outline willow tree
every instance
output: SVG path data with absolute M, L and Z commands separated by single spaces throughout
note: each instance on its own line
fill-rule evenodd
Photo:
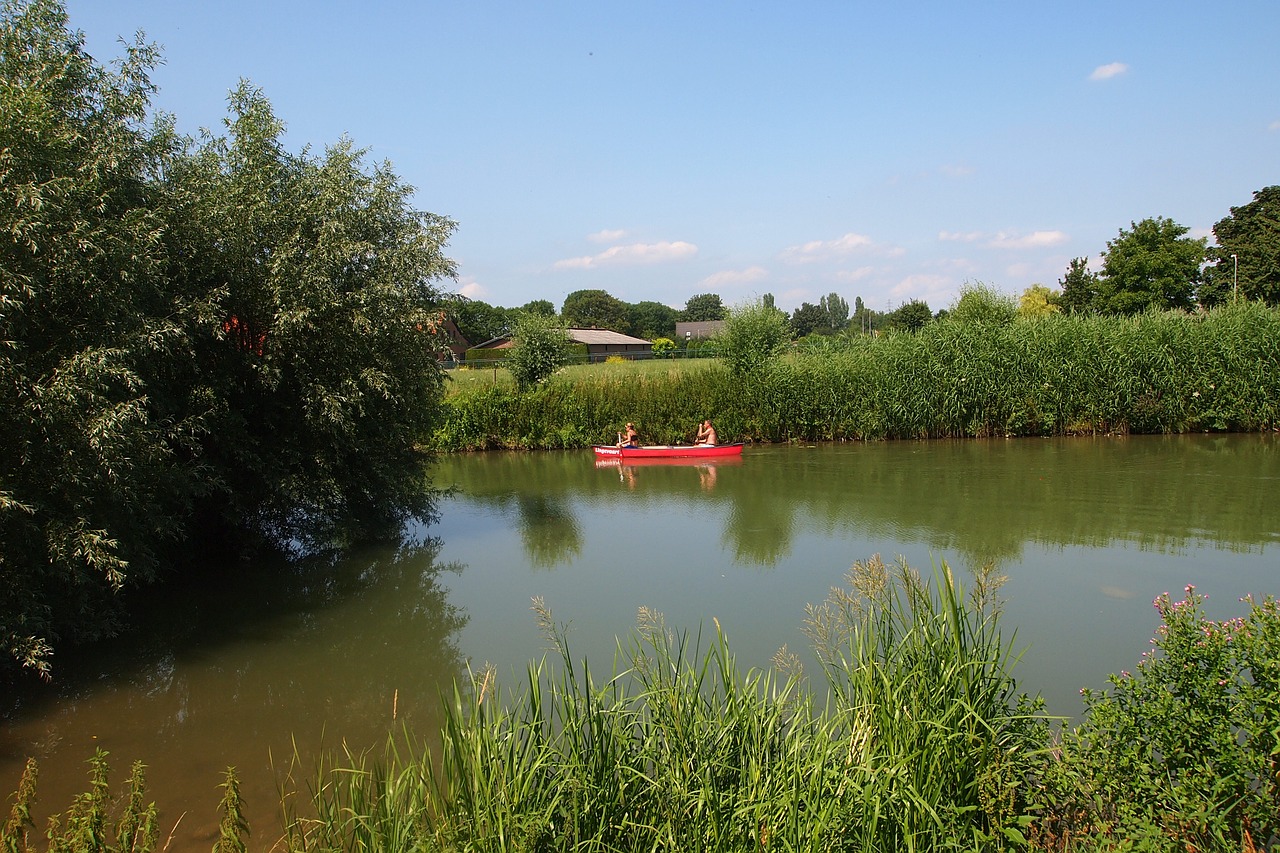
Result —
M 150 115 L 151 77 L 159 52 L 138 39 L 113 69 L 93 61 L 57 0 L 9 0 L 0 9 L 0 436 L 0 642 L 14 661 L 47 672 L 53 642 L 98 637 L 113 630 L 116 592 L 147 580 L 206 529 L 225 540 L 247 531 L 293 544 L 337 531 L 367 533 L 430 509 L 419 449 L 434 427 L 442 379 L 435 357 L 442 313 L 435 282 L 454 271 L 442 250 L 454 223 L 413 208 L 412 190 L 385 164 L 370 167 L 352 143 L 343 139 L 320 155 L 288 153 L 281 142 L 283 127 L 260 92 L 245 83 L 231 95 L 226 135 L 180 140 L 170 118 Z
M 182 319 L 190 306 L 175 303 L 164 279 L 164 223 L 152 177 L 174 148 L 168 125 L 147 126 L 154 48 L 134 41 L 114 70 L 102 67 L 83 51 L 83 36 L 68 30 L 66 11 L 55 2 L 7 3 L 0 10 L 0 436 L 0 641 L 14 659 L 46 672 L 52 640 L 60 636 L 95 637 L 113 630 L 110 598 L 127 580 L 148 575 L 158 541 L 175 534 L 194 484 L 173 465 L 172 449 L 184 424 L 156 414 L 146 382 L 147 364 L 170 360 L 184 348 Z

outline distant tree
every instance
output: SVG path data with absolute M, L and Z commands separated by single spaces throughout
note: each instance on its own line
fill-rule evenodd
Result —
M 1088 269 L 1088 258 L 1072 258 L 1067 272 L 1059 282 L 1062 289 L 1059 303 L 1062 309 L 1068 313 L 1095 313 L 1098 309 L 1099 287 L 1099 277 Z
M 474 345 L 482 343 L 501 336 L 508 332 L 511 320 L 506 309 L 478 300 L 459 297 L 452 303 L 451 310 L 459 330 L 466 339 Z
M 766 293 L 761 296 L 761 301 L 764 306 L 768 308 L 776 308 L 774 295 L 771 293 Z
M 555 317 L 530 312 L 522 314 L 513 324 L 512 336 L 513 344 L 503 363 L 507 366 L 521 391 L 528 390 L 551 375 L 566 362 L 569 354 L 569 339 L 564 328 Z
M 799 307 L 794 310 L 789 320 L 792 331 L 794 337 L 800 338 L 816 332 L 827 332 L 830 328 L 826 325 L 828 317 L 827 311 L 822 307 L 804 301 Z
M 676 347 L 674 340 L 664 337 L 658 337 L 652 340 L 652 351 L 654 358 L 664 359 L 673 357 Z
M 865 332 L 869 333 L 881 327 L 884 315 L 867 308 L 860 296 L 855 298 L 855 304 L 849 329 L 861 333 Z
M 933 315 L 926 302 L 921 300 L 913 300 L 904 304 L 886 316 L 886 323 L 889 327 L 913 332 L 918 331 L 925 325 L 933 320 Z
M 1060 307 L 1058 303 L 1059 294 L 1046 286 L 1038 283 L 1029 286 L 1019 297 L 1018 312 L 1020 316 L 1030 318 L 1044 316 L 1060 312 Z
M 664 304 L 652 301 L 643 301 L 628 306 L 628 333 L 634 336 L 649 339 L 660 337 L 674 338 L 675 333 L 675 325 L 678 312 L 673 308 Z
M 694 295 L 689 299 L 680 315 L 681 320 L 687 322 L 699 322 L 720 320 L 725 319 L 727 313 L 720 296 L 713 293 Z
M 525 313 L 536 314 L 547 317 L 552 317 L 556 315 L 554 304 L 550 301 L 545 299 L 532 300 L 520 307 Z
M 1211 265 L 1206 268 L 1206 281 L 1199 292 L 1205 295 L 1217 294 L 1216 300 L 1210 295 L 1210 301 L 1220 301 L 1232 295 L 1237 285 L 1239 298 L 1252 300 L 1259 299 L 1272 306 L 1280 305 L 1280 184 L 1255 191 L 1253 201 L 1239 207 L 1232 207 L 1229 215 L 1214 225 L 1213 230 L 1217 245 L 1210 250 Z M 1200 302 L 1205 305 L 1206 299 L 1202 295 Z
M 568 328 L 591 328 L 604 329 L 625 333 L 628 327 L 628 311 L 627 304 L 600 289 L 586 289 L 572 292 L 566 296 L 561 313 L 564 322 Z
M 837 333 L 843 330 L 849 325 L 850 319 L 849 303 L 833 291 L 826 296 L 821 297 L 819 305 L 826 315 L 824 326 L 832 333 Z
M 1192 308 L 1205 254 L 1206 239 L 1185 237 L 1189 229 L 1169 219 L 1160 217 L 1145 219 L 1120 232 L 1117 238 L 1108 242 L 1104 257 L 1098 301 L 1102 313 L 1131 314 L 1152 308 L 1163 310 Z
M 1006 325 L 1014 320 L 1019 312 L 1014 298 L 990 286 L 980 283 L 967 283 L 962 286 L 960 296 L 947 312 L 946 318 L 950 321 L 977 325 L 998 326 Z
M 716 337 L 717 353 L 733 373 L 743 375 L 762 369 L 775 357 L 784 350 L 791 338 L 791 332 L 785 313 L 758 300 L 729 309 L 724 329 Z

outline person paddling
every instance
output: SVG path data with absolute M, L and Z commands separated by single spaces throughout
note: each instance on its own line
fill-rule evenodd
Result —
M 705 419 L 702 423 L 698 430 L 695 444 L 702 445 L 713 446 L 717 444 L 717 434 L 709 419 Z
M 619 435 L 619 441 L 617 446 L 620 448 L 632 448 L 639 447 L 638 434 L 634 427 L 633 423 L 629 422 L 625 426 L 625 431 Z

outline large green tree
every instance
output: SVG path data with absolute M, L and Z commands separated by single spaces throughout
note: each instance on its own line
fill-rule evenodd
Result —
M 1189 229 L 1167 218 L 1157 217 L 1132 223 L 1129 230 L 1122 229 L 1116 238 L 1108 242 L 1098 287 L 1097 304 L 1101 313 L 1132 314 L 1152 308 L 1162 310 L 1192 308 L 1205 254 L 1206 239 L 1186 237 Z
M 838 333 L 847 328 L 850 322 L 850 310 L 848 302 L 836 293 L 833 292 L 820 298 L 819 306 L 825 313 L 824 325 L 832 333 Z
M 512 319 L 507 310 L 480 300 L 457 297 L 452 300 L 450 312 L 454 318 L 459 330 L 471 345 L 475 346 L 506 334 L 509 330 Z M 549 313 L 554 314 L 554 306 Z
M 84 52 L 82 36 L 69 31 L 65 9 L 55 2 L 9 3 L 0 11 L 0 543 L 0 642 L 14 659 L 43 671 L 51 642 L 61 637 L 95 638 L 113 629 L 110 597 L 129 578 L 146 578 L 154 566 L 157 541 L 176 535 L 175 525 L 194 489 L 188 473 L 174 464 L 173 447 L 188 425 L 160 410 L 146 379 L 148 369 L 186 354 L 183 319 L 196 309 L 166 293 L 163 203 L 152 179 L 176 148 L 169 125 L 146 126 L 156 50 L 139 40 L 130 45 L 115 71 L 102 67 Z
M 367 167 L 363 152 L 344 139 L 317 155 L 288 153 L 282 145 L 283 126 L 260 91 L 244 83 L 230 95 L 226 137 L 207 137 L 165 177 L 174 204 L 175 280 L 197 294 L 216 295 L 219 326 L 201 338 L 201 369 L 187 380 L 210 405 L 200 443 L 203 460 L 217 471 L 219 508 L 231 524 L 252 518 L 269 530 L 293 538 L 330 530 L 337 521 L 393 522 L 382 513 L 420 510 L 417 447 L 426 442 L 434 425 L 442 379 L 432 339 L 443 312 L 435 281 L 455 271 L 442 249 L 454 226 L 450 220 L 412 208 L 412 191 L 385 163 Z
M 1099 277 L 1088 268 L 1088 258 L 1073 258 L 1069 264 L 1068 271 L 1059 282 L 1062 289 L 1059 304 L 1064 311 L 1077 314 L 1093 313 L 1098 310 Z
M 828 315 L 823 307 L 808 302 L 804 302 L 795 309 L 790 317 L 789 321 L 792 332 L 796 337 L 803 337 L 815 333 L 825 333 L 830 331 L 826 324 Z
M 687 322 L 699 322 L 721 320 L 727 316 L 727 311 L 719 295 L 713 293 L 697 294 L 688 299 L 684 308 L 680 315 L 680 320 Z
M 0 443 L 0 642 L 14 661 L 38 670 L 46 668 L 54 641 L 94 638 L 112 630 L 117 591 L 141 582 L 207 530 L 224 542 L 246 531 L 294 544 L 337 532 L 370 533 L 429 507 L 419 448 L 433 429 L 442 376 L 434 357 L 442 312 L 433 281 L 454 271 L 442 250 L 453 223 L 410 207 L 410 190 L 385 165 L 370 167 L 345 139 L 318 156 L 288 154 L 280 142 L 283 130 L 263 95 L 245 84 L 232 95 L 226 137 L 179 140 L 169 119 L 148 120 L 156 51 L 139 40 L 114 71 L 89 58 L 57 0 L 33 0 L 0 6 Z
M 586 289 L 573 292 L 567 295 L 562 306 L 561 315 L 568 328 L 591 328 L 604 329 L 624 333 L 628 327 L 628 312 L 626 303 L 600 289 Z
M 885 318 L 886 324 L 891 328 L 914 332 L 918 331 L 933 320 L 933 315 L 927 303 L 922 300 L 911 300 L 888 314 Z
M 676 319 L 679 312 L 667 305 L 652 301 L 643 301 L 628 306 L 628 334 L 647 339 L 662 337 L 670 338 L 674 337 Z
M 1200 291 L 1215 294 L 1202 302 L 1217 302 L 1237 294 L 1240 298 L 1261 300 L 1272 306 L 1280 305 L 1280 184 L 1255 191 L 1252 202 L 1230 209 L 1230 215 L 1217 222 L 1213 228 L 1217 246 L 1210 249 L 1210 258 L 1213 262 L 1205 271 L 1206 280 Z

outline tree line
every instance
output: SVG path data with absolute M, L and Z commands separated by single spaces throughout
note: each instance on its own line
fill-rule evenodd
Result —
M 1056 290 L 1039 283 L 1028 286 L 1014 302 L 1019 313 L 1028 316 L 1057 312 L 1104 315 L 1129 315 L 1147 310 L 1205 310 L 1239 298 L 1280 306 L 1280 185 L 1257 190 L 1249 203 L 1234 208 L 1212 227 L 1216 245 L 1188 236 L 1190 229 L 1164 217 L 1148 218 L 1122 229 L 1100 254 L 1100 269 L 1094 270 L 1088 256 L 1072 259 Z M 690 297 L 682 311 L 650 300 L 629 304 L 600 289 L 574 291 L 566 297 L 559 316 L 565 326 L 608 329 L 648 339 L 674 337 L 676 321 L 723 320 L 729 312 L 718 294 L 710 293 Z M 818 303 L 804 302 L 786 317 L 792 338 L 874 332 L 886 329 L 915 330 L 950 313 L 950 307 L 934 312 L 925 300 L 911 300 L 883 313 L 870 309 L 859 295 L 852 306 L 836 292 L 820 297 Z M 538 299 L 516 309 L 503 309 L 478 301 L 463 301 L 456 306 L 458 326 L 470 343 L 477 343 L 506 333 L 524 313 L 556 317 L 554 304 Z M 986 285 L 971 282 L 961 291 L 991 291 Z M 772 294 L 765 293 L 759 302 L 777 312 Z
M 437 423 L 442 376 L 436 357 L 446 305 L 434 282 L 455 272 L 443 249 L 455 226 L 449 218 L 413 209 L 411 188 L 345 138 L 320 152 L 285 150 L 282 125 L 263 93 L 245 81 L 231 94 L 221 131 L 179 135 L 173 116 L 153 111 L 151 74 L 162 58 L 140 35 L 110 67 L 90 57 L 59 0 L 7 0 L 0 8 L 0 431 L 0 639 L 8 662 L 48 674 L 54 644 L 106 636 L 118 627 L 120 591 L 154 579 L 190 554 L 247 547 L 251 541 L 302 549 L 399 530 L 406 516 L 430 511 L 419 449 Z

